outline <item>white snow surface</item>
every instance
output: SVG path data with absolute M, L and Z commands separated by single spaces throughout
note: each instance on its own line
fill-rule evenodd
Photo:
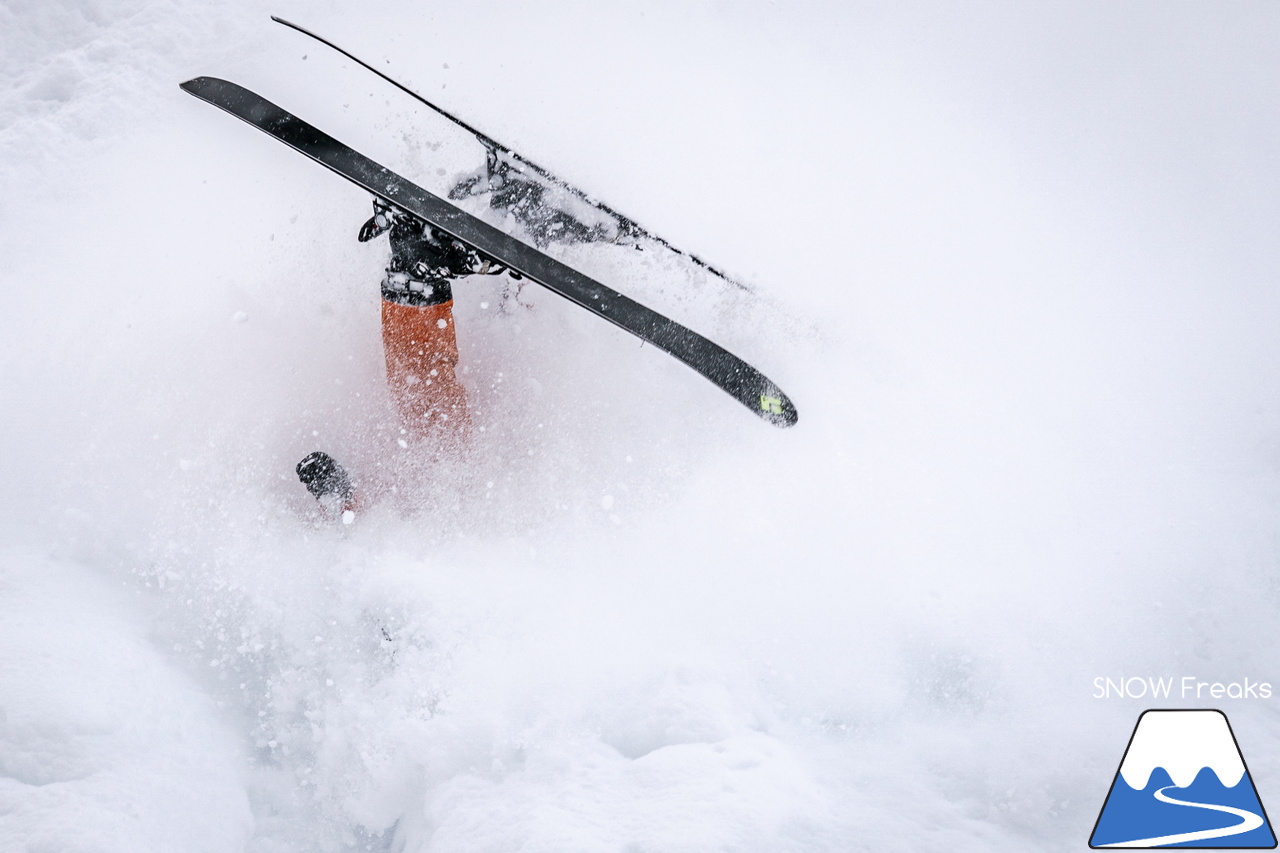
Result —
M 1233 788 L 1247 772 L 1224 713 L 1214 710 L 1153 710 L 1145 713 L 1139 721 L 1119 771 L 1127 784 L 1136 790 L 1144 790 L 1155 767 L 1165 768 L 1174 784 L 1181 789 L 1190 786 L 1203 768 L 1211 768 L 1222 784 Z
M 1092 699 L 1095 676 L 1161 675 L 1276 682 L 1280 379 L 1279 9 L 1272 3 L 405 3 L 12 0 L 0 6 L 0 790 L 0 851 L 879 851 L 1078 850 L 1085 842 L 1142 702 Z M 386 246 L 354 241 L 369 199 L 319 167 L 177 88 L 200 73 L 243 83 L 437 191 L 479 164 L 478 146 L 376 79 L 268 19 L 273 12 L 328 35 L 534 159 L 752 284 L 752 296 L 721 287 L 668 256 L 594 247 L 561 252 L 568 261 L 710 335 L 757 365 L 795 398 L 801 422 L 788 432 L 767 427 L 682 365 L 533 286 L 514 296 L 494 279 L 458 286 L 458 333 L 480 433 L 468 457 L 421 470 L 413 488 L 346 525 L 322 522 L 292 472 L 299 457 L 323 447 L 360 474 L 413 467 L 393 427 L 381 375 L 377 285 Z M 1276 700 L 1239 700 L 1226 707 L 1264 797 L 1280 770 Z

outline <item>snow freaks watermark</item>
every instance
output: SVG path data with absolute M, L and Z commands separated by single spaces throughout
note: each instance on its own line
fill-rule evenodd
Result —
M 1177 699 L 1190 700 L 1221 699 L 1270 699 L 1273 695 L 1273 688 L 1270 682 L 1255 681 L 1249 678 L 1231 682 L 1205 681 L 1194 676 L 1166 677 L 1151 676 L 1109 677 L 1099 676 L 1093 680 L 1093 699 Z
M 1089 841 L 1090 848 L 1132 848 L 1145 849 L 1169 847 L 1271 849 L 1278 843 L 1227 716 L 1217 709 L 1151 709 L 1141 713 L 1100 812 Z

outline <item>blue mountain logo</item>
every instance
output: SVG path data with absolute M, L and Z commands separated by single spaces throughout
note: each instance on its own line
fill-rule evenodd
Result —
M 1090 848 L 1275 848 L 1278 844 L 1225 714 L 1217 710 L 1148 710 L 1140 716 L 1090 839 Z

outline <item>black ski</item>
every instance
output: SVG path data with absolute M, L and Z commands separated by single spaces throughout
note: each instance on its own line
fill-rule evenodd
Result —
M 199 77 L 181 84 L 181 89 L 244 120 L 370 192 L 406 210 L 523 275 L 683 361 L 767 421 L 779 427 L 792 426 L 798 418 L 795 407 L 779 387 L 753 367 L 702 336 L 632 300 L 476 218 L 373 161 L 255 93 L 230 82 L 210 77 Z
M 521 171 L 527 169 L 543 180 L 569 193 L 613 218 L 617 223 L 620 233 L 632 238 L 644 237 L 689 260 L 733 286 L 749 292 L 751 288 L 694 254 L 683 250 L 601 201 L 593 197 L 479 130 L 333 42 L 295 23 L 273 15 L 273 21 L 290 28 L 336 51 L 407 94 L 438 114 L 474 136 L 489 151 L 489 169 L 491 174 L 504 157 Z

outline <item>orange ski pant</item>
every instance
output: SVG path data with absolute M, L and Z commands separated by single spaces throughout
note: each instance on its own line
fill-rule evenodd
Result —
M 413 439 L 436 436 L 442 439 L 462 439 L 469 426 L 466 391 L 455 375 L 459 356 L 452 312 L 452 300 L 437 305 L 411 306 L 391 302 L 384 299 L 382 303 L 382 331 L 388 383 L 404 428 Z

